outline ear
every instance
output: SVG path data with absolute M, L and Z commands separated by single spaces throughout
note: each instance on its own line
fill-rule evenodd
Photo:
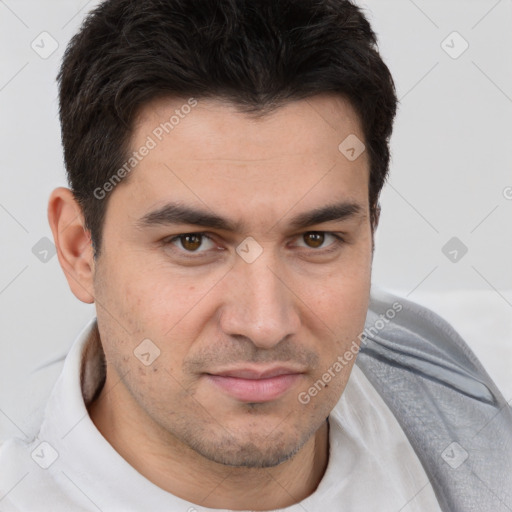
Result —
M 379 202 L 376 203 L 373 218 L 373 225 L 372 223 L 373 228 L 372 228 L 374 233 L 375 232 L 378 226 L 380 218 L 381 211 L 381 207 Z
M 372 249 L 372 261 L 374 256 L 375 248 L 375 234 L 379 223 L 381 210 L 380 204 L 377 200 L 377 202 L 372 210 L 370 214 L 371 219 L 371 223 Z
M 93 279 L 94 269 L 93 249 L 90 234 L 85 228 L 85 224 L 81 208 L 69 188 L 59 187 L 51 193 L 48 205 L 48 219 L 53 235 L 59 261 L 72 292 L 79 300 L 85 303 L 94 303 Z

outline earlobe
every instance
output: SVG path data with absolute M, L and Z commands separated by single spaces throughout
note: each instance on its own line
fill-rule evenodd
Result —
M 89 233 L 86 229 L 82 212 L 70 189 L 60 186 L 51 193 L 48 205 L 48 219 L 53 235 L 59 261 L 72 292 L 79 300 L 85 303 L 94 303 L 94 298 L 93 280 L 94 268 L 93 248 Z

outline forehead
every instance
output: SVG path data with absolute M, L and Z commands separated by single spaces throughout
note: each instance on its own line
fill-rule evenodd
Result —
M 140 111 L 135 123 L 131 143 L 131 151 L 142 153 L 141 148 L 149 147 L 130 175 L 111 199 L 122 207 L 129 205 L 138 215 L 167 202 L 179 200 L 187 204 L 199 205 L 218 212 L 230 210 L 238 215 L 267 215 L 269 220 L 300 204 L 306 208 L 316 208 L 326 201 L 357 200 L 365 207 L 368 190 L 368 162 L 365 150 L 356 160 L 349 159 L 340 149 L 340 144 L 353 138 L 363 144 L 364 137 L 358 116 L 348 101 L 339 96 L 325 95 L 288 103 L 268 114 L 256 117 L 241 112 L 232 104 L 218 100 L 191 100 L 187 98 L 159 99 L 148 104 Z
M 336 150 L 338 138 L 354 134 L 362 141 L 364 136 L 359 117 L 349 101 L 342 96 L 325 94 L 286 103 L 265 114 L 242 113 L 239 108 L 231 103 L 220 99 L 162 98 L 146 104 L 139 112 L 134 124 L 133 146 L 143 143 L 146 136 L 152 136 L 158 145 L 174 144 L 173 152 L 178 156 L 185 155 L 189 158 L 194 155 L 198 158 L 254 161 L 325 151 L 327 145 L 333 143 Z

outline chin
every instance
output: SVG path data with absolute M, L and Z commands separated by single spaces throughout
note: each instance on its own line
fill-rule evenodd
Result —
M 204 438 L 193 441 L 189 439 L 187 444 L 195 451 L 208 460 L 227 466 L 250 468 L 268 468 L 277 466 L 292 458 L 310 438 L 310 434 L 306 434 L 299 437 L 297 433 L 287 435 L 283 432 L 274 432 L 270 434 L 257 436 L 247 432 L 239 432 L 239 435 L 225 435 L 220 439 Z
M 228 466 L 250 468 L 269 468 L 277 466 L 292 458 L 300 449 L 303 445 L 282 446 L 268 445 L 263 448 L 252 443 L 248 443 L 235 447 L 229 451 L 220 452 L 215 450 L 214 453 L 202 454 L 214 462 Z

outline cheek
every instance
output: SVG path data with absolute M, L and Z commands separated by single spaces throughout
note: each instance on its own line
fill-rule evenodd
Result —
M 335 395 L 344 387 L 345 379 L 348 375 L 357 355 L 360 335 L 363 331 L 368 310 L 371 281 L 371 256 L 369 259 L 365 252 L 360 252 L 360 258 L 348 261 L 341 265 L 338 272 L 334 272 L 326 279 L 322 281 L 323 285 L 315 293 L 311 292 L 306 303 L 312 304 L 311 329 L 317 335 L 313 337 L 317 344 L 316 349 L 320 355 L 321 361 L 316 377 L 318 378 L 334 364 L 341 355 L 344 367 L 341 372 L 335 372 L 337 376 L 329 387 Z M 350 361 L 343 357 L 348 350 Z
M 106 296 L 102 298 L 114 310 L 130 324 L 130 332 L 144 333 L 146 329 L 150 329 L 151 334 L 160 338 L 180 324 L 187 315 L 193 312 L 196 306 L 205 296 L 216 280 L 211 277 L 199 278 L 191 274 L 185 275 L 167 265 L 155 261 L 142 254 L 135 253 L 132 258 L 123 261 L 122 265 L 112 266 L 108 271 L 103 273 L 107 276 L 102 287 L 106 292 Z
M 363 328 L 368 307 L 371 282 L 371 260 L 365 253 L 361 253 L 360 257 L 349 260 L 341 261 L 338 267 L 327 276 L 322 276 L 317 282 L 309 279 L 304 281 L 305 286 L 297 295 L 304 297 L 304 303 L 308 305 L 314 313 L 337 338 L 350 336 Z

